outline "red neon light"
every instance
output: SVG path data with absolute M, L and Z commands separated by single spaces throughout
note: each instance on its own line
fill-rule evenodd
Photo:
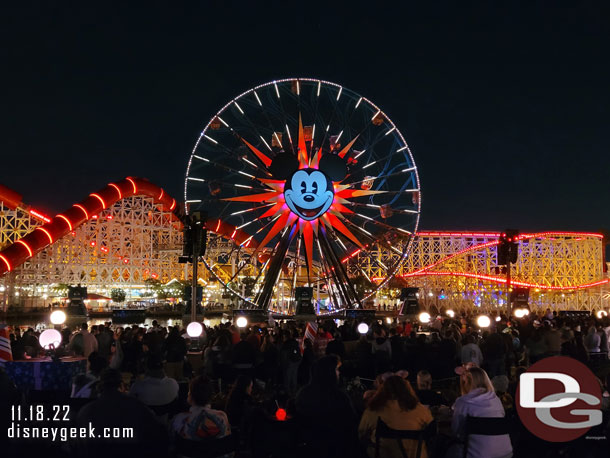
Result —
M 285 421 L 287 417 L 287 413 L 285 409 L 279 408 L 278 408 L 276 412 L 275 416 L 278 421 Z
M 119 199 L 122 199 L 122 193 L 120 189 L 116 184 L 112 183 L 110 183 L 109 186 L 111 186 L 115 188 L 118 193 L 119 197 Z
M 49 223 L 51 222 L 51 219 L 44 215 L 40 213 L 35 210 L 29 210 L 30 215 L 38 219 L 46 222 Z
M 107 215 L 106 218 L 108 220 L 112 220 L 113 218 L 113 216 L 111 215 Z
M 152 273 L 151 277 L 154 279 L 158 278 L 158 274 L 154 273 Z
M 103 246 L 100 248 L 102 252 L 106 253 L 108 252 L 108 248 L 104 246 Z
M 43 231 L 47 236 L 48 237 L 51 244 L 53 243 L 53 239 L 51 235 L 45 228 L 41 227 L 38 227 L 35 229 Z
M 170 207 L 170 211 L 174 211 L 172 210 L 174 209 L 176 205 L 176 201 L 174 198 L 172 201 L 172 205 Z
M 157 200 L 161 200 L 161 198 L 162 198 L 164 194 L 164 190 L 162 189 L 161 188 L 161 192 L 158 198 L 157 199 Z
M 458 276 L 488 281 L 505 284 L 507 280 L 503 277 L 461 272 L 439 271 L 437 272 L 416 272 L 403 275 L 403 277 L 426 276 Z M 579 289 L 584 289 L 608 283 L 610 279 L 605 279 L 594 282 L 572 286 L 551 286 L 515 280 L 511 280 L 511 285 L 532 288 L 536 288 L 546 290 L 563 291 Z M 373 279 L 378 282 L 381 278 L 377 278 Z
M 68 225 L 70 231 L 74 230 L 73 229 L 72 225 L 68 218 L 63 215 L 59 214 L 58 213 L 57 217 L 63 219 Z
M 232 239 L 234 238 L 236 233 L 237 229 L 235 229 L 230 237 Z
M 131 182 L 130 183 L 132 184 L 134 194 L 138 193 L 137 192 L 137 187 L 135 182 L 132 178 L 128 177 L 125 179 Z
M 126 264 L 130 261 L 126 258 L 123 260 L 124 264 Z
M 220 228 L 221 222 L 219 218 L 215 232 L 218 233 Z
M 95 193 L 93 193 L 89 196 L 96 197 L 102 204 L 102 208 L 105 209 L 106 207 L 106 205 L 102 197 Z
M 0 255 L 0 259 L 2 259 L 6 265 L 9 272 L 13 269 L 12 268 L 10 263 L 1 253 Z
M 75 204 L 74 207 L 76 207 L 80 209 L 84 212 L 85 215 L 87 220 L 89 219 L 89 217 L 88 213 L 85 208 L 81 205 L 79 204 Z
M 91 247 L 95 247 L 96 246 L 96 242 L 95 241 L 91 241 L 90 244 Z
M 27 250 L 29 254 L 30 257 L 34 256 L 33 255 L 33 253 L 31 249 L 27 243 L 22 240 L 17 240 L 17 243 L 19 243 L 23 245 Z
M 465 237 L 499 237 L 501 233 L 493 232 L 484 232 L 480 231 L 474 232 L 460 232 L 452 231 L 454 232 L 431 231 L 426 231 L 424 232 L 417 232 L 415 236 L 442 236 Z
M 501 233 L 497 232 L 488 232 L 478 231 L 474 232 L 462 231 L 453 231 L 449 232 L 437 231 L 422 231 L 416 233 L 416 236 L 435 236 L 440 237 L 444 236 L 459 237 L 500 237 Z M 522 234 L 516 238 L 519 240 L 535 237 L 558 236 L 575 236 L 592 237 L 603 238 L 603 234 L 582 232 L 560 231 L 546 231 L 546 232 Z
M 92 219 L 98 219 L 98 215 L 94 215 L 93 214 Z

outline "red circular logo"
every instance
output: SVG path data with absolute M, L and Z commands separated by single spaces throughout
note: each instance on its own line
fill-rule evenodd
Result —
M 593 426 L 600 424 L 602 420 L 601 407 L 601 388 L 597 379 L 588 367 L 574 359 L 567 357 L 557 356 L 543 359 L 531 366 L 520 378 L 516 396 L 517 412 L 524 426 L 537 437 L 550 442 L 565 442 L 573 440 L 583 435 Z

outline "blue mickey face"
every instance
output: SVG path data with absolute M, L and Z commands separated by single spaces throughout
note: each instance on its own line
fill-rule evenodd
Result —
M 284 192 L 285 201 L 291 211 L 304 220 L 313 220 L 319 217 L 327 211 L 333 202 L 334 194 L 334 190 L 332 182 L 325 173 L 314 169 L 302 169 L 296 171 L 286 182 Z

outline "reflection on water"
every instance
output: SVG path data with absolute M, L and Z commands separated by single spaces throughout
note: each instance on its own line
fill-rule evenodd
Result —
M 142 327 L 151 327 L 153 320 L 156 320 L 160 326 L 177 326 L 184 327 L 191 321 L 180 318 L 176 318 L 158 317 L 160 318 L 149 317 L 139 321 L 121 322 L 113 322 L 112 318 L 108 317 L 106 318 L 88 318 L 87 322 L 89 326 L 104 324 L 108 322 L 112 322 L 113 327 L 126 327 L 136 324 Z M 8 318 L 5 321 L 8 326 L 15 327 L 19 327 L 23 329 L 32 328 L 36 330 L 42 330 L 53 327 L 48 316 L 42 316 L 38 317 Z M 74 329 L 83 322 L 83 318 L 69 318 L 64 325 Z M 206 318 L 205 321 L 206 326 L 215 326 L 221 323 L 221 318 Z

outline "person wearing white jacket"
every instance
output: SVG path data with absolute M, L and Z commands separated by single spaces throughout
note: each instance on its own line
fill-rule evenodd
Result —
M 476 367 L 471 367 L 461 372 L 460 381 L 462 395 L 458 398 L 453 406 L 452 431 L 461 440 L 465 439 L 465 424 L 467 416 L 496 418 L 505 416 L 505 412 L 501 401 L 496 394 L 487 373 L 483 369 Z M 498 436 L 470 435 L 468 442 L 468 458 L 508 458 L 513 456 L 513 452 L 510 438 L 508 434 Z M 461 446 L 451 448 L 449 456 L 463 457 L 463 450 Z

